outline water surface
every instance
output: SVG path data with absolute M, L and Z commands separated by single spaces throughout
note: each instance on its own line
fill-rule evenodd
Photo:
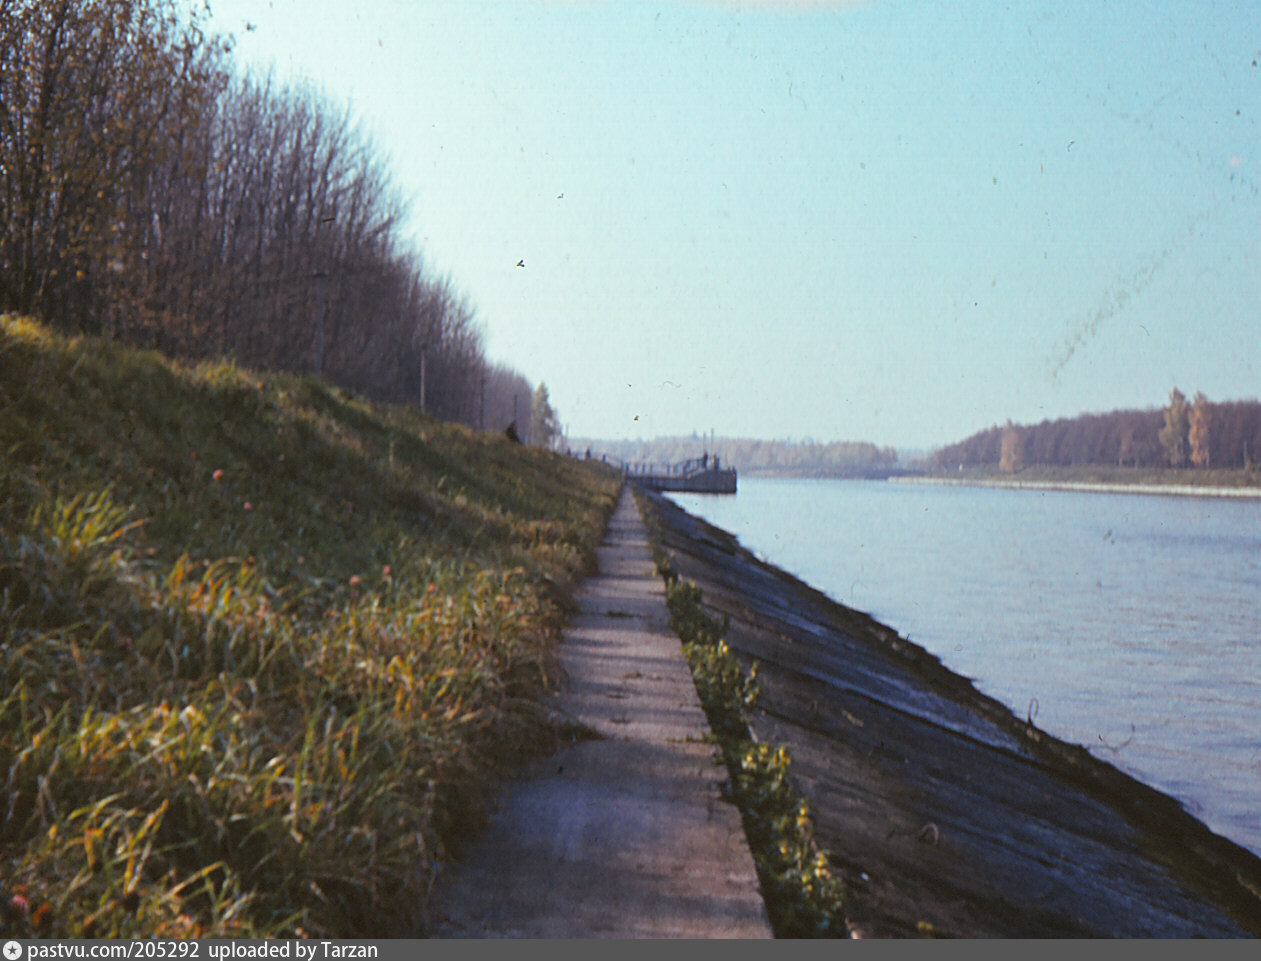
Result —
M 1180 800 L 1214 830 L 1261 854 L 1261 502 L 1179 497 L 926 486 L 878 482 L 742 478 L 737 496 L 671 495 L 682 507 L 737 535 L 745 546 L 851 607 L 867 612 L 942 658 L 946 665 L 1051 733 L 1078 744 Z

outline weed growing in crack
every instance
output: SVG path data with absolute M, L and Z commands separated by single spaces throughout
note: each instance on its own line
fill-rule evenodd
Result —
M 701 589 L 693 582 L 681 580 L 668 556 L 658 547 L 653 550 L 656 567 L 666 584 L 666 598 L 672 627 L 680 638 L 702 704 L 729 771 L 732 799 L 740 810 L 775 935 L 789 938 L 846 936 L 844 886 L 832 873 L 826 855 L 815 843 L 810 809 L 791 784 L 791 760 L 786 748 L 756 743 L 751 738 L 746 715 L 755 705 L 758 693 L 756 663 L 746 670 L 724 639 L 730 623 L 726 618 L 719 622 L 703 610 Z

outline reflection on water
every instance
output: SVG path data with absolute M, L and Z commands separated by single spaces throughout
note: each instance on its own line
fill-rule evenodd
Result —
M 948 666 L 1045 729 L 1092 752 L 1179 799 L 1212 828 L 1261 854 L 1261 731 L 1261 607 L 1261 502 L 833 481 L 742 478 L 738 496 L 672 495 L 681 506 L 736 534 L 744 545 L 841 601 L 880 619 L 942 658 Z

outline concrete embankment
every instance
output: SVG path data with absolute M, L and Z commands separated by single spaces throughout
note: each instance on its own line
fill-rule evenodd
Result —
M 759 740 L 788 745 L 798 786 L 815 811 L 816 837 L 848 887 L 847 916 L 859 936 L 1068 937 L 1245 937 L 1261 935 L 1261 859 L 1206 829 L 1176 802 L 1078 748 L 1049 736 L 944 667 L 937 658 L 867 616 L 844 607 L 778 569 L 759 561 L 730 535 L 683 511 L 660 495 L 648 492 L 646 520 L 682 578 L 697 582 L 710 612 L 730 619 L 727 641 L 742 659 L 757 662 L 761 696 L 749 722 Z

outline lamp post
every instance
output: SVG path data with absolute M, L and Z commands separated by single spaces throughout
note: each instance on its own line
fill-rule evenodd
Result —
M 426 373 L 428 344 L 423 342 L 420 348 L 421 353 L 420 362 L 419 406 L 422 411 L 426 408 Z
M 327 283 L 329 275 L 326 271 L 318 270 L 311 275 L 317 281 L 321 296 L 321 308 L 318 316 L 316 329 L 314 367 L 317 375 L 322 375 L 324 352 L 325 327 L 329 300 Z

